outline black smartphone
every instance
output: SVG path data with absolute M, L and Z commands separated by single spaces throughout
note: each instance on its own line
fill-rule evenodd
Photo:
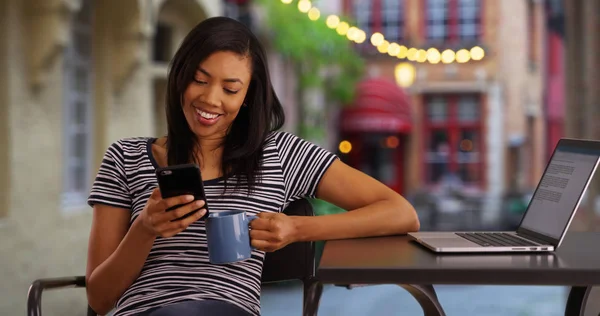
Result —
M 177 165 L 158 168 L 156 171 L 156 175 L 160 191 L 163 198 L 167 198 L 177 196 L 190 194 L 194 196 L 194 200 L 205 200 L 204 208 L 208 211 L 201 219 L 203 219 L 207 217 L 209 213 L 206 197 L 199 166 L 195 164 L 183 164 L 181 165 Z M 180 220 L 193 214 L 200 209 L 197 209 L 175 220 Z M 177 205 L 166 210 L 168 211 L 174 209 L 183 205 Z

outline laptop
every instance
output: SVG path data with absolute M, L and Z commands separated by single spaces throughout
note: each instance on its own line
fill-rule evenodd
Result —
M 547 252 L 556 250 L 560 245 L 577 210 L 599 164 L 600 158 L 600 141 L 561 138 L 556 146 L 516 231 L 494 232 L 490 231 L 464 232 L 417 232 L 407 234 L 411 239 L 431 250 L 438 253 L 512 252 Z

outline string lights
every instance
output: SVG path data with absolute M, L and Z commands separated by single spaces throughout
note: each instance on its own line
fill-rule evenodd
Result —
M 464 48 L 456 51 L 450 49 L 446 49 L 440 52 L 438 49 L 434 48 L 425 49 L 413 47 L 408 47 L 395 42 L 389 42 L 382 33 L 376 32 L 370 35 L 370 43 L 382 54 L 386 54 L 390 56 L 420 63 L 428 62 L 432 64 L 445 63 L 443 64 L 458 63 L 463 63 L 482 60 L 485 56 L 485 52 L 483 48 L 476 46 L 469 49 Z M 359 28 L 351 25 L 347 22 L 342 20 L 336 15 L 330 15 L 326 17 L 325 22 L 328 27 L 335 30 L 339 34 L 358 44 L 364 43 L 367 39 L 367 34 Z M 313 21 L 318 21 L 321 17 L 320 9 L 312 5 L 311 0 L 299 0 L 297 4 L 299 11 L 308 15 L 308 18 Z M 280 0 L 284 4 L 290 4 L 295 0 Z

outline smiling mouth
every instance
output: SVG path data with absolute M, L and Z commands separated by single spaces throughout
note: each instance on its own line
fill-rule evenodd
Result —
M 207 119 L 208 120 L 213 120 L 220 116 L 220 114 L 218 114 L 206 112 L 196 108 L 195 110 L 197 114 L 203 118 Z

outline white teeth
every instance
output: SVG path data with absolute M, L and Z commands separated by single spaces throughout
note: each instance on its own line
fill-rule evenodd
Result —
M 213 114 L 202 111 L 198 109 L 196 109 L 196 112 L 201 116 L 204 118 L 209 119 L 213 119 L 217 117 L 219 115 L 217 114 Z

